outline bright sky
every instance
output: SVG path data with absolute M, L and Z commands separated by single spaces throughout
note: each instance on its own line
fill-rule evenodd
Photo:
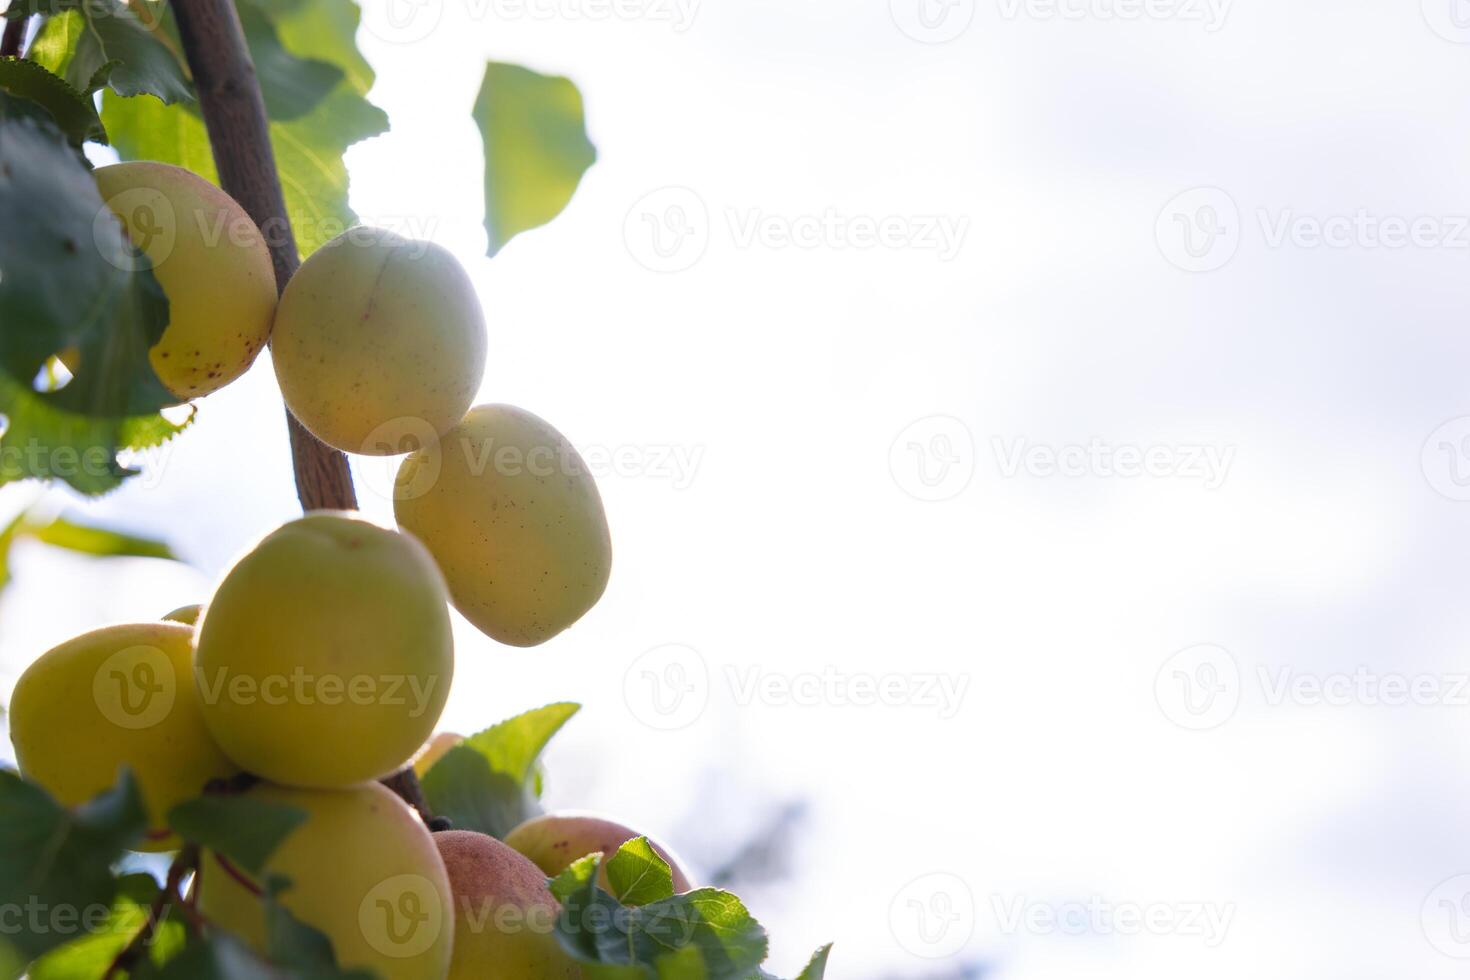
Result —
M 1444 0 L 826 0 L 426 0 L 372 15 L 360 39 L 394 130 L 348 156 L 361 215 L 454 248 L 476 278 L 492 334 L 483 400 L 514 402 L 551 420 L 593 459 L 614 531 L 614 579 L 600 606 L 564 636 L 531 652 L 502 648 L 461 626 L 455 689 L 443 727 L 466 731 L 554 699 L 586 705 L 549 754 L 549 803 L 611 811 L 669 841 L 707 872 L 793 800 L 808 801 L 782 878 L 740 889 L 773 934 L 772 971 L 790 976 L 821 941 L 836 940 L 836 977 L 953 977 L 986 963 L 999 980 L 1453 977 L 1470 946 L 1470 697 L 1465 656 L 1470 453 L 1470 181 L 1465 181 L 1470 15 Z M 202 597 L 229 557 L 295 511 L 281 410 L 265 358 L 248 378 L 202 404 L 201 421 L 130 487 L 82 511 L 167 537 L 198 568 L 91 562 L 25 549 L 0 609 L 0 664 L 12 674 L 48 646 L 94 624 L 150 617 Z M 581 86 L 599 159 L 564 216 L 484 259 L 478 137 L 468 114 L 487 57 L 569 75 Z M 382 470 L 361 472 L 365 509 L 386 519 Z M 0 492 L 12 508 L 32 489 Z

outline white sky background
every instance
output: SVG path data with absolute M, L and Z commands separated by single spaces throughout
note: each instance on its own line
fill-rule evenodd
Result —
M 354 204 L 363 216 L 453 247 L 477 280 L 493 337 L 483 397 L 541 413 L 581 447 L 628 448 L 636 474 L 601 473 L 617 553 L 610 590 L 584 622 L 539 650 L 503 649 L 461 623 L 455 689 L 443 727 L 467 731 L 552 699 L 586 704 L 549 754 L 549 803 L 611 811 L 675 844 L 706 870 L 791 799 L 810 802 L 785 880 L 741 890 L 773 934 L 773 971 L 790 976 L 821 941 L 836 940 L 835 977 L 952 976 L 983 962 L 1002 980 L 1460 977 L 1470 945 L 1470 883 L 1444 881 L 1470 871 L 1470 701 L 1465 653 L 1470 494 L 1456 479 L 1470 463 L 1470 229 L 1470 27 L 1455 29 L 1448 1 L 1154 0 L 1139 20 L 1105 16 L 1130 0 L 1068 0 L 1066 17 L 1041 0 L 963 0 L 930 9 L 949 43 L 921 44 L 908 0 L 703 0 L 682 32 L 654 0 L 632 3 L 644 16 L 591 18 L 569 0 L 544 0 L 539 19 L 487 0 L 428 0 L 434 30 L 361 34 L 393 132 L 350 153 Z M 81 511 L 167 537 L 199 571 L 145 562 L 91 562 L 25 548 L 0 608 L 0 662 L 8 672 L 80 629 L 199 601 L 230 556 L 295 511 L 279 398 L 265 357 L 248 378 L 202 404 L 200 422 L 131 486 Z M 599 158 L 564 215 L 485 260 L 479 139 L 468 114 L 487 57 L 572 76 L 582 89 Z M 895 677 L 910 692 L 936 674 L 967 687 L 953 717 L 927 703 L 859 706 L 828 692 L 807 705 L 743 693 L 746 678 L 819 676 L 830 668 L 846 679 Z M 860 249 L 838 231 L 805 248 L 742 236 L 754 215 L 784 227 L 830 213 L 846 220 L 892 218 L 921 233 L 935 215 L 964 228 L 956 255 L 918 244 Z M 1167 475 L 1122 477 L 1089 462 L 1081 476 L 1008 466 L 1014 448 L 1058 452 L 1096 440 L 1105 447 L 1162 447 Z M 1361 670 L 1373 678 L 1427 678 L 1427 707 L 1351 688 L 1339 705 L 1274 690 L 1281 677 L 1328 683 Z M 680 271 L 655 273 L 646 220 L 677 222 L 679 204 L 705 253 L 674 252 Z M 646 686 L 672 663 L 692 687 L 664 732 Z M 1223 671 L 1211 715 L 1190 715 L 1176 671 L 1202 679 L 1199 657 Z M 1382 248 L 1382 219 L 1422 219 L 1420 244 Z M 1226 232 L 1191 260 L 1179 219 L 1205 244 L 1208 204 Z M 1337 248 L 1301 236 L 1363 213 Z M 666 446 L 698 461 L 690 481 L 674 478 L 660 460 Z M 366 472 L 363 506 L 385 518 L 381 473 Z M 1193 471 L 1195 446 L 1229 462 L 1210 481 Z M 1140 932 L 1113 926 L 1134 911 L 1156 923 Z M 0 492 L 12 509 L 34 489 Z

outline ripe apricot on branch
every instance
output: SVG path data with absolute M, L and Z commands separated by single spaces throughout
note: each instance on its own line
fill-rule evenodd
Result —
M 192 666 L 192 629 L 176 622 L 111 626 L 84 634 L 46 652 L 25 671 L 15 689 L 10 707 L 11 736 L 22 775 L 44 787 L 64 805 L 78 805 L 113 785 L 122 766 L 128 766 L 138 780 L 151 828 L 141 850 L 166 850 L 178 844 L 166 829 L 165 815 L 174 805 L 199 795 L 210 780 L 232 776 L 237 770 L 207 731 L 195 693 Z
M 424 541 L 444 573 L 456 608 L 484 633 L 503 643 L 523 647 L 542 643 L 569 627 L 595 604 L 606 588 L 611 566 L 611 542 L 602 502 L 592 475 L 572 445 L 549 424 L 529 412 L 507 405 L 477 406 L 438 442 L 408 456 L 400 467 L 395 486 L 395 513 L 400 526 Z
M 641 835 L 636 831 L 620 823 L 591 814 L 568 812 L 541 815 L 523 822 L 506 835 L 505 843 L 526 857 L 549 876 L 558 875 L 577 860 L 594 852 L 604 853 L 605 862 L 599 873 L 598 884 L 605 889 L 609 888 L 606 872 L 606 860 L 611 858 L 624 843 Z M 665 847 L 650 839 L 650 844 L 671 868 L 675 894 L 690 891 L 694 886 L 673 855 Z
M 199 624 L 196 680 L 205 721 L 225 753 L 243 768 L 273 782 L 306 787 L 339 787 L 383 776 L 403 766 L 433 731 L 447 697 L 454 667 L 445 583 L 429 553 L 413 538 L 346 513 L 316 512 L 283 525 L 260 541 L 224 577 Z
M 201 397 L 222 387 L 245 373 L 268 340 L 277 300 L 276 281 L 268 248 L 257 226 L 231 196 L 185 168 L 154 162 L 126 162 L 98 168 L 94 175 L 103 200 L 125 226 L 132 241 L 147 257 L 169 301 L 169 323 L 150 353 L 150 363 L 166 388 L 181 399 Z
M 380 784 L 369 783 L 338 790 L 304 790 L 259 783 L 248 792 L 252 797 L 305 810 L 308 819 L 293 830 L 267 861 L 262 878 L 281 874 L 293 882 L 279 900 L 296 917 L 327 935 L 341 967 L 375 970 L 385 980 L 442 980 L 449 967 L 454 930 L 449 882 L 432 835 L 408 806 Z M 216 853 L 202 855 L 197 891 L 200 910 L 206 919 L 241 936 L 262 953 L 267 948 L 260 884 Z
M 575 961 L 561 949 L 553 931 L 561 909 L 547 887 L 546 877 L 533 863 L 491 836 L 468 831 L 444 831 L 432 835 L 445 864 L 453 896 L 455 926 L 453 954 L 448 980 L 559 980 L 574 980 L 582 975 Z
M 467 273 L 447 250 L 432 243 L 409 240 L 382 229 L 353 228 L 308 257 L 285 290 L 276 316 L 272 356 L 282 393 L 293 414 L 321 441 L 346 452 L 370 455 L 397 455 L 425 445 L 457 423 L 472 403 L 483 374 L 487 343 L 483 314 Z
M 180 607 L 168 613 L 162 617 L 165 621 L 177 622 L 192 626 L 197 624 L 202 607 L 198 604 Z

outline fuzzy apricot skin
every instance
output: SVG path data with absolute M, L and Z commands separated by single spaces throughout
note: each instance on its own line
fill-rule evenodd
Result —
M 459 422 L 472 403 L 483 377 L 487 345 L 483 314 L 468 274 L 447 250 L 430 242 L 409 240 L 382 229 L 354 228 L 328 243 L 306 260 L 285 289 L 275 320 L 271 357 L 288 408 L 318 439 L 341 451 L 364 455 L 395 455 L 424 446 Z
M 181 400 L 198 398 L 218 390 L 245 373 L 268 342 L 277 301 L 277 286 L 269 249 L 257 226 L 236 201 L 222 190 L 187 169 L 157 162 L 126 162 L 98 168 L 94 174 L 100 195 L 126 228 L 131 240 L 146 256 L 169 301 L 169 321 L 161 337 L 149 352 L 151 366 L 167 389 Z
M 166 816 L 171 807 L 201 794 L 209 781 L 230 777 L 238 771 L 209 735 L 195 691 L 192 666 L 192 628 L 177 622 L 108 626 L 74 638 L 45 653 L 20 676 L 10 703 L 10 731 L 20 771 L 67 806 L 80 805 L 114 784 L 122 767 L 129 767 L 138 782 L 151 829 L 137 850 L 158 851 L 176 848 L 179 841 L 167 830 Z
M 447 980 L 576 980 L 582 973 L 574 960 L 561 949 L 553 931 L 561 908 L 549 891 L 546 876 L 532 863 L 494 837 L 469 831 L 442 831 L 433 836 L 445 864 L 454 901 L 455 921 L 454 953 Z
M 599 871 L 598 885 L 609 891 L 605 862 L 625 843 L 641 835 L 635 830 L 615 821 L 589 813 L 566 812 L 540 815 L 523 822 L 506 835 L 505 843 L 524 855 L 549 876 L 558 875 L 578 859 L 595 852 L 603 852 L 605 860 Z M 650 839 L 650 844 L 671 868 L 675 894 L 692 890 L 693 885 L 677 858 L 665 847 Z
M 261 783 L 248 791 L 250 798 L 303 810 L 306 817 L 268 858 L 262 879 L 276 874 L 292 880 L 280 901 L 293 915 L 326 935 L 342 968 L 373 970 L 383 980 L 443 980 L 451 960 L 454 930 L 449 881 L 433 837 L 413 810 L 381 784 L 368 783 L 337 790 L 294 789 Z M 260 952 L 266 952 L 268 942 L 259 882 L 214 852 L 203 853 L 197 878 L 198 907 L 206 920 L 239 935 Z
M 569 627 L 594 606 L 605 590 L 611 572 L 612 548 L 606 516 L 594 478 L 570 442 L 548 423 L 527 411 L 507 405 L 481 405 L 471 410 L 462 422 L 429 447 L 411 454 L 401 463 L 395 486 L 395 513 L 399 526 L 424 542 L 444 572 L 456 608 L 481 631 L 500 642 L 525 648 L 543 643 Z

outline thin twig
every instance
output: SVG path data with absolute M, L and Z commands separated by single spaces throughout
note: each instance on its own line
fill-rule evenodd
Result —
M 164 883 L 150 905 L 144 924 L 112 961 L 102 976 L 102 980 L 110 980 L 113 976 L 128 970 L 145 954 L 155 935 L 166 908 L 171 902 L 174 907 L 182 908 L 186 905 L 178 892 L 184 878 L 198 868 L 199 850 L 196 845 L 187 845 L 179 851 L 169 869 Z
M 17 17 L 6 21 L 3 36 L 0 36 L 0 57 L 21 57 L 29 17 Z
M 236 200 L 262 230 L 272 256 L 279 291 L 283 290 L 299 265 L 299 254 L 290 224 L 272 148 L 264 101 L 233 0 L 171 0 L 185 55 L 192 75 L 222 188 Z M 305 510 L 329 509 L 354 510 L 358 506 L 346 457 L 317 440 L 287 411 L 298 497 Z M 412 768 L 383 780 L 429 822 L 432 818 Z

